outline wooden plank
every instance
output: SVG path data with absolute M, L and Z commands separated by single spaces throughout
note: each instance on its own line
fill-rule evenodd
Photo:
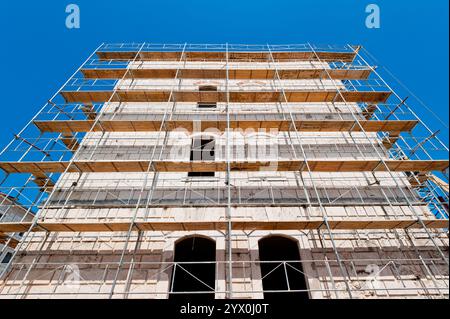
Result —
M 439 220 L 435 219 L 437 220 L 424 220 L 424 222 L 427 228 L 449 228 L 449 221 L 447 220 Z
M 328 79 L 329 77 L 339 80 L 363 80 L 369 77 L 371 70 L 369 69 L 346 70 L 334 69 L 282 69 L 278 70 L 281 79 Z M 81 70 L 85 78 L 90 79 L 122 79 L 125 75 L 125 78 L 145 79 L 153 79 L 157 78 L 170 79 L 175 78 L 177 69 L 154 69 L 149 68 L 145 69 L 131 69 L 126 74 L 126 69 L 85 69 Z M 261 80 L 274 79 L 276 75 L 274 69 L 230 69 L 228 78 L 232 80 L 241 80 L 245 79 L 254 80 Z M 179 69 L 178 78 L 185 79 L 226 79 L 227 75 L 226 70 L 220 69 Z
M 408 161 L 396 160 L 390 160 L 386 162 L 387 166 L 393 171 L 407 171 L 418 172 L 441 171 L 445 171 L 449 166 L 448 161 L 432 161 L 428 160 L 418 161 L 412 161 L 406 160 Z M 381 167 L 377 171 L 383 170 Z
M 345 92 L 341 92 L 342 96 L 340 95 L 337 96 L 336 102 L 346 102 L 355 103 L 359 102 L 372 103 L 385 103 L 388 99 L 392 92 L 381 92 L 383 91 L 375 92 L 352 91 L 354 92 L 347 91 L 347 92 L 343 91 Z
M 5 233 L 16 233 L 25 232 L 29 230 L 32 225 L 32 223 L 26 222 L 20 222 L 12 223 L 14 222 L 9 222 L 7 223 L 0 223 L 0 232 Z
M 430 180 L 438 186 L 445 192 L 448 194 L 449 192 L 449 186 L 448 182 L 446 182 L 437 176 L 435 175 L 431 175 L 430 178 Z
M 321 61 L 335 61 L 352 62 L 357 54 L 353 52 L 324 52 L 318 51 L 315 53 L 311 51 L 303 51 L 297 52 L 293 51 L 279 52 L 272 52 L 272 57 L 269 52 L 265 51 L 259 52 L 228 52 L 228 59 L 231 61 L 261 61 L 266 62 L 271 60 L 273 55 L 273 60 L 292 60 L 313 61 L 317 60 L 317 55 Z M 136 61 L 158 61 L 162 60 L 169 61 L 180 61 L 182 52 L 169 51 L 167 52 L 145 51 L 138 54 Z M 225 52 L 206 52 L 208 51 L 194 52 L 185 52 L 185 60 L 192 61 L 214 60 L 225 61 L 227 57 Z M 100 60 L 132 60 L 137 56 L 137 51 L 101 51 L 96 53 Z
M 80 146 L 76 138 L 72 133 L 74 131 L 70 132 L 64 131 L 61 140 L 63 143 L 70 151 L 75 152 Z
M 55 185 L 55 184 L 47 175 L 43 174 L 43 176 L 34 176 L 33 178 L 33 182 L 39 187 L 41 191 L 47 192 L 51 192 L 53 189 Z
M 161 121 L 138 120 L 133 121 L 125 120 L 100 120 L 95 128 L 93 126 L 95 122 L 91 120 L 70 120 L 66 121 L 35 121 L 34 124 L 43 132 L 59 132 L 67 134 L 75 132 L 87 132 L 92 131 L 97 132 L 101 131 L 120 132 L 142 132 L 159 131 L 161 125 Z M 367 132 L 378 132 L 382 131 L 391 132 L 411 131 L 418 123 L 418 121 L 359 121 L 360 125 L 354 125 L 356 121 L 326 120 L 308 120 L 304 121 L 296 121 L 297 130 L 304 132 L 343 132 L 348 131 L 353 128 L 353 131 L 361 131 L 361 127 Z M 274 128 L 280 131 L 288 130 L 290 126 L 291 121 L 286 120 L 282 121 L 248 120 L 233 120 L 229 123 L 231 128 L 240 128 L 244 129 L 251 128 L 256 129 L 263 128 L 270 129 Z M 224 130 L 227 122 L 225 120 L 213 121 L 201 121 L 201 117 L 194 120 L 201 123 L 201 130 L 213 128 Z M 168 121 L 166 122 L 170 130 L 183 129 L 193 131 L 193 121 Z M 68 146 L 73 144 L 67 143 Z M 67 138 L 69 142 L 71 138 Z
M 127 222 L 101 221 L 97 222 L 40 222 L 31 230 L 34 232 L 41 232 L 45 231 L 54 232 L 124 232 L 129 230 L 131 223 Z M 421 228 L 421 224 L 416 219 L 406 218 L 393 220 L 372 218 L 368 219 L 356 219 L 328 220 L 330 228 L 335 230 L 358 229 L 394 229 Z M 134 231 L 140 230 L 145 231 L 194 231 L 225 230 L 227 227 L 227 222 L 221 221 L 163 221 L 159 222 L 155 221 L 136 221 L 133 226 Z M 287 221 L 232 221 L 232 230 L 238 230 L 305 230 L 324 228 L 324 221 L 319 218 L 305 220 Z M 31 227 L 31 223 L 0 223 L 0 233 L 9 233 L 26 231 Z M 425 219 L 423 221 L 428 228 L 440 229 L 449 227 L 449 220 Z
M 69 167 L 68 172 L 145 172 L 147 167 L 150 165 L 150 161 L 119 161 L 75 161 L 71 164 L 68 162 L 0 162 L 0 168 L 7 173 L 22 173 L 41 174 L 42 172 L 55 173 L 62 173 Z M 391 171 L 402 172 L 414 172 L 445 171 L 449 166 L 449 160 L 385 160 L 386 166 L 381 164 L 379 160 L 316 160 L 308 160 L 311 171 L 318 172 L 346 172 L 387 171 L 386 165 Z M 226 171 L 226 162 L 222 161 L 209 162 L 173 161 L 153 161 L 156 171 L 165 172 L 221 172 Z M 298 171 L 303 165 L 304 161 L 295 159 L 291 160 L 273 160 L 269 162 L 239 162 L 235 161 L 230 163 L 231 171 Z
M 60 93 L 68 103 L 103 103 L 108 102 L 111 98 L 111 102 L 167 102 L 171 92 L 162 90 L 117 90 L 112 99 L 112 91 L 64 91 Z M 392 92 L 342 92 L 343 99 L 338 93 L 338 91 L 316 90 L 311 91 L 303 90 L 285 90 L 286 97 L 288 102 L 332 102 L 336 99 L 337 102 L 341 102 L 345 99 L 346 102 L 385 103 Z M 231 91 L 229 94 L 231 103 L 271 103 L 278 102 L 284 99 L 282 91 Z M 225 92 L 175 91 L 172 98 L 179 102 L 227 102 L 227 97 Z
M 17 239 L 13 238 L 2 232 L 0 232 L 0 244 L 2 245 L 6 245 L 7 243 L 8 247 L 9 247 L 13 249 L 16 248 L 19 243 L 19 242 Z

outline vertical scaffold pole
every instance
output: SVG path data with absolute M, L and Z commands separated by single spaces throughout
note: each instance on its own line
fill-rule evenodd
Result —
M 17 254 L 21 249 L 24 243 L 27 239 L 30 234 L 32 229 L 35 228 L 38 222 L 40 215 L 45 209 L 53 195 L 56 189 L 56 185 L 55 185 L 41 209 L 39 209 L 34 218 L 29 229 L 24 234 L 21 239 L 19 244 L 16 247 L 13 254 L 8 262 L 0 273 L 0 278 L 3 278 L 8 271 L 12 264 Z M 49 101 L 51 101 L 57 97 L 66 86 L 91 59 L 96 53 L 99 49 L 103 47 L 104 43 L 103 43 L 95 49 L 89 56 L 77 69 L 70 77 L 57 91 L 51 98 Z M 18 134 L 19 136 L 28 128 L 47 106 L 48 106 L 49 102 L 47 102 L 37 113 L 26 125 Z M 14 141 L 16 139 L 13 139 L 0 154 L 1 156 L 5 152 Z M 71 165 L 69 164 L 64 172 L 66 173 Z M 8 246 L 5 246 L 1 253 L 3 253 L 5 249 L 8 249 Z M 71 162 L 75 157 L 76 152 L 72 158 Z
M 226 139 L 226 156 L 227 170 L 226 174 L 227 196 L 227 200 L 226 215 L 228 223 L 227 224 L 227 235 L 226 241 L 228 260 L 228 274 L 227 279 L 228 291 L 227 298 L 232 300 L 233 296 L 233 282 L 232 247 L 232 227 L 231 204 L 231 182 L 230 147 L 231 147 L 230 142 L 231 129 L 230 126 L 230 109 L 229 105 L 230 101 L 229 88 L 229 55 L 228 42 L 226 45 L 226 103 L 227 125 L 227 129 L 225 133 Z
M 316 185 L 315 185 L 313 176 L 306 153 L 302 144 L 299 132 L 296 125 L 295 120 L 290 109 L 288 109 L 291 123 L 291 127 L 294 128 L 295 134 L 299 144 L 301 151 L 303 157 L 304 163 L 302 170 L 299 174 L 302 174 L 304 168 L 306 168 L 313 187 L 315 193 L 317 197 L 320 210 L 323 216 L 324 222 L 332 244 L 334 253 L 341 273 L 344 279 L 346 288 L 348 294 L 350 299 L 353 298 L 349 282 L 348 273 L 347 273 L 343 264 L 342 259 L 338 251 L 331 228 L 329 224 L 326 210 L 323 205 L 320 195 Z M 287 105 L 288 101 L 284 87 L 276 63 L 269 45 L 267 44 L 270 60 L 274 67 L 276 79 L 280 86 L 284 101 Z M 281 106 L 283 108 L 282 103 Z

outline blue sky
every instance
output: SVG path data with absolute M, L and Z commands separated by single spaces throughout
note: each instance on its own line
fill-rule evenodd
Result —
M 107 42 L 220 43 L 299 43 L 362 44 L 385 66 L 430 107 L 443 120 L 448 123 L 449 102 L 448 27 L 448 0 L 413 1 L 393 0 L 292 0 L 224 1 L 214 0 L 164 1 L 134 0 L 118 1 L 82 0 L 60 1 L 0 1 L 0 24 L 2 35 L 2 46 L 0 53 L 3 75 L 1 79 L 3 113 L 0 119 L 0 144 L 2 148 L 11 138 L 13 133 L 18 132 L 88 55 L 102 42 Z M 71 31 L 65 27 L 65 6 L 71 3 L 79 4 L 81 11 L 81 29 Z M 367 29 L 365 25 L 365 7 L 372 2 L 378 4 L 381 10 L 381 29 Z M 448 131 L 418 103 L 410 103 L 434 129 L 442 129 L 442 138 L 448 142 Z

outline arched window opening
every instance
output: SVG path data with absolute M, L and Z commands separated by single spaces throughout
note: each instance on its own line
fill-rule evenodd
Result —
M 210 91 L 217 92 L 217 86 L 211 85 L 202 85 L 200 86 L 199 87 L 199 91 Z
M 184 239 L 175 244 L 174 255 L 174 260 L 175 264 L 173 269 L 171 287 L 170 299 L 184 298 L 194 299 L 198 298 L 203 299 L 214 299 L 216 268 L 215 264 L 216 258 L 216 244 L 213 240 L 197 236 Z
M 299 248 L 297 242 L 291 239 L 280 236 L 271 236 L 259 240 L 259 253 L 261 264 L 261 272 L 264 294 L 264 298 L 282 298 L 287 296 L 304 299 L 309 299 L 309 293 L 306 291 L 307 287 L 306 280 L 300 260 Z M 285 291 L 283 292 L 275 292 L 277 291 Z

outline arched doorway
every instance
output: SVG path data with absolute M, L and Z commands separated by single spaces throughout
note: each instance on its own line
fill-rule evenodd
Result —
M 197 236 L 182 239 L 175 244 L 174 255 L 174 260 L 176 264 L 173 269 L 171 287 L 171 292 L 177 292 L 170 294 L 169 298 L 172 299 L 183 298 L 181 299 L 189 298 L 214 299 L 216 267 L 215 263 L 216 259 L 216 244 L 214 240 Z M 191 293 L 193 292 L 206 292 L 204 293 Z M 212 262 L 210 263 L 200 263 L 202 262 Z
M 307 291 L 297 292 L 287 292 L 279 293 L 270 291 L 306 290 L 307 287 L 302 265 L 300 261 L 300 255 L 297 241 L 281 236 L 270 236 L 260 240 L 258 244 L 259 246 L 259 253 L 261 264 L 261 273 L 264 292 L 264 298 L 282 298 L 287 296 L 304 299 L 309 299 L 309 295 Z M 274 263 L 267 263 L 271 261 Z

